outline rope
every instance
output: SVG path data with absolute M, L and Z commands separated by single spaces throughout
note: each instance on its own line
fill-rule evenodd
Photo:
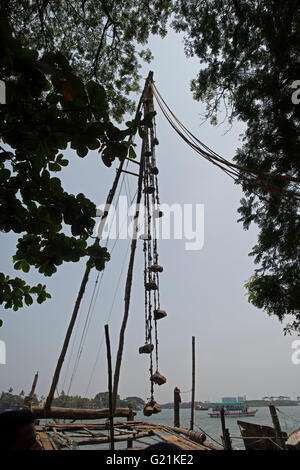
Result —
M 126 260 L 128 255 L 130 245 L 130 241 L 129 239 L 128 245 L 123 261 L 120 273 L 115 291 L 115 292 L 108 316 L 106 322 L 108 324 L 111 317 L 115 302 L 117 293 L 119 290 L 121 278 L 124 270 Z M 90 376 L 87 388 L 86 387 L 85 397 L 86 397 L 90 387 L 92 380 L 93 379 L 95 370 L 99 360 L 101 348 L 102 348 L 104 341 L 104 333 L 102 333 L 102 335 L 100 343 L 97 352 L 93 367 Z
M 298 198 L 300 198 L 300 194 L 294 191 L 286 190 L 272 184 L 252 178 L 258 176 L 265 178 L 275 179 L 290 183 L 300 183 L 300 178 L 292 176 L 266 172 L 241 166 L 230 162 L 217 154 L 208 147 L 196 137 L 184 126 L 170 109 L 160 94 L 154 83 L 152 81 L 151 86 L 155 97 L 161 110 L 170 124 L 182 139 L 192 148 L 203 157 L 221 169 L 237 182 L 241 184 L 243 181 L 261 188 L 268 192 L 284 194 Z M 173 119 L 174 119 L 177 124 L 174 123 Z
M 300 425 L 300 421 L 298 420 L 296 420 L 288 415 L 284 412 L 278 408 L 276 406 L 276 410 L 283 415 L 299 426 Z
M 109 313 L 106 323 L 108 323 L 110 319 L 112 313 L 116 298 L 116 295 L 118 291 L 120 286 L 121 276 L 122 276 L 130 245 L 130 240 L 129 240 L 126 252 L 124 257 L 123 262 L 114 295 L 113 299 Z M 97 364 L 99 359 L 101 349 L 103 344 L 104 338 L 104 334 L 103 332 L 100 344 L 97 352 L 96 357 L 89 380 L 85 395 L 86 396 L 90 386 L 94 373 Z M 122 231 L 124 225 L 127 220 L 127 215 L 125 216 L 123 220 L 120 227 L 119 228 L 117 236 L 115 241 L 110 252 L 111 256 L 113 252 L 117 242 L 119 239 L 120 232 Z M 130 204 L 132 204 L 137 194 L 137 189 L 133 197 L 130 201 Z
M 100 273 L 98 272 L 89 306 L 81 337 L 77 352 L 71 377 L 68 389 L 67 394 L 69 394 L 75 377 L 78 370 L 79 365 L 85 343 L 91 322 L 93 315 L 96 303 L 99 293 L 104 273 L 103 269 L 101 276 L 100 283 L 98 283 L 99 279 Z M 124 183 L 125 179 L 125 174 L 124 172 L 122 181 L 117 198 L 116 197 L 113 199 L 117 199 L 116 207 L 118 207 L 119 199 Z M 105 246 L 107 249 L 109 238 L 116 214 L 116 210 L 110 225 L 108 236 L 105 242 Z M 128 165 L 128 161 L 126 167 L 126 169 Z M 96 291 L 96 296 L 94 295 Z M 74 339 L 75 342 L 75 336 Z
M 223 447 L 223 444 L 222 444 L 215 439 L 211 436 L 198 425 L 196 423 L 195 426 L 199 429 L 207 436 L 213 441 L 222 447 Z M 185 392 L 180 392 L 183 393 Z

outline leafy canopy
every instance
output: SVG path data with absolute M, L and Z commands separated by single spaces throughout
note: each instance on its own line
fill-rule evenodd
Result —
M 234 159 L 239 164 L 252 169 L 276 172 L 300 178 L 300 142 L 299 137 L 300 107 L 292 103 L 292 83 L 300 77 L 299 55 L 300 51 L 300 6 L 297 0 L 282 2 L 271 0 L 248 1 L 244 0 L 192 0 L 188 2 L 176 2 L 176 16 L 173 22 L 174 29 L 185 32 L 185 46 L 187 54 L 199 57 L 202 66 L 197 77 L 192 82 L 191 87 L 195 99 L 207 103 L 207 115 L 215 124 L 221 105 L 225 106 L 229 120 L 236 118 L 248 123 L 244 138 L 244 145 L 238 150 Z M 278 316 L 281 321 L 287 313 L 295 316 L 294 326 L 299 329 L 300 313 L 300 236 L 299 199 L 274 193 L 243 182 L 244 197 L 239 211 L 245 230 L 254 222 L 259 226 L 258 240 L 250 255 L 255 257 L 255 263 L 259 265 L 254 275 L 247 284 L 249 299 L 254 305 Z M 291 189 L 291 183 L 282 181 L 275 183 L 285 190 Z
M 6 11 L 12 25 L 14 33 L 29 45 L 35 44 L 38 49 L 50 52 L 61 52 L 76 70 L 79 76 L 88 80 L 94 78 L 106 88 L 109 105 L 115 118 L 120 120 L 125 111 L 133 112 L 134 104 L 128 96 L 130 92 L 140 91 L 140 77 L 139 71 L 141 58 L 148 63 L 152 56 L 150 50 L 143 48 L 147 42 L 150 33 L 165 36 L 166 32 L 166 23 L 172 7 L 172 2 L 165 0 L 117 0 L 49 0 L 45 1 L 15 0 L 5 0 Z
M 6 103 L 0 106 L 0 135 L 4 144 L 0 146 L 0 228 L 2 232 L 20 234 L 13 260 L 15 269 L 26 273 L 34 266 L 42 275 L 51 276 L 63 262 L 76 262 L 85 256 L 89 257 L 89 266 L 101 270 L 109 259 L 107 250 L 96 243 L 89 244 L 95 222 L 96 206 L 82 194 L 73 195 L 65 191 L 57 175 L 62 168 L 68 165 L 68 161 L 61 152 L 70 144 L 79 157 L 85 157 L 89 150 L 102 149 L 102 160 L 106 166 L 110 166 L 115 158 L 124 159 L 129 151 L 133 157 L 132 136 L 149 122 L 149 118 L 142 120 L 140 114 L 123 130 L 119 130 L 109 119 L 107 94 L 103 86 L 91 80 L 86 83 L 77 75 L 61 53 L 45 52 L 40 56 L 37 50 L 23 46 L 19 39 L 14 38 L 8 22 L 2 17 L 0 21 L 0 79 L 6 83 Z M 50 297 L 45 285 L 28 286 L 22 278 L 12 279 L 0 272 L 0 305 L 17 310 L 25 304 L 31 305 L 35 294 L 38 304 Z

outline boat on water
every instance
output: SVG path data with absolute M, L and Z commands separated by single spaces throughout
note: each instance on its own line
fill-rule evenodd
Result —
M 211 418 L 220 418 L 220 412 L 223 407 L 225 416 L 230 417 L 237 417 L 237 418 L 246 416 L 251 417 L 256 415 L 257 409 L 249 409 L 248 405 L 244 402 L 222 402 L 218 403 L 214 403 L 212 409 L 211 413 L 208 413 Z
M 210 407 L 211 406 L 207 406 L 197 405 L 195 406 L 195 410 L 202 411 L 208 411 Z

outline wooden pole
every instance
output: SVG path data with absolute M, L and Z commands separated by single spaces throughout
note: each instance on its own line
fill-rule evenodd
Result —
M 269 404 L 269 408 L 272 420 L 274 427 L 276 439 L 277 443 L 284 449 L 286 448 L 285 444 L 285 440 L 283 437 L 281 428 L 276 409 L 274 405 L 273 404 Z
M 195 338 L 196 337 L 192 336 L 192 389 L 191 408 L 191 414 L 190 425 L 190 429 L 193 430 L 194 426 L 194 418 L 195 398 Z
M 105 325 L 105 331 L 106 343 L 107 351 L 108 373 L 108 380 L 109 402 L 109 410 L 110 432 L 110 450 L 114 452 L 114 413 L 112 395 L 112 374 L 111 353 L 110 342 L 109 333 L 109 329 L 108 325 Z
M 31 390 L 29 396 L 32 399 L 34 395 L 35 391 L 38 378 L 38 371 L 37 371 L 34 378 Z
M 92 268 L 86 267 L 79 291 L 77 297 L 70 322 L 62 348 L 57 364 L 50 389 L 48 396 L 45 403 L 45 409 L 49 410 L 53 401 L 54 394 L 57 386 L 61 370 L 63 364 L 70 340 L 74 326 L 79 310 L 91 269 Z M 120 163 L 111 189 L 109 192 L 106 202 L 106 206 L 108 206 L 112 203 L 119 181 L 125 160 L 124 158 Z M 108 214 L 108 210 L 105 211 L 100 221 L 98 233 L 98 237 L 94 244 L 98 244 L 101 238 Z M 143 101 L 143 92 L 138 105 L 136 113 L 136 118 L 138 114 Z
M 174 389 L 174 427 L 180 427 L 180 404 L 181 400 L 180 393 L 180 389 L 176 387 Z
M 28 408 L 31 409 L 36 386 L 38 378 L 38 372 L 36 372 L 29 395 L 24 398 L 24 408 Z
M 113 397 L 113 403 L 115 409 L 116 403 L 120 373 L 124 344 L 125 332 L 127 324 L 129 312 L 133 273 L 133 269 L 137 242 L 136 232 L 137 234 L 138 221 L 140 209 L 140 204 L 142 192 L 142 187 L 144 168 L 144 164 L 145 138 L 144 138 L 141 151 L 141 155 L 139 171 L 138 186 L 136 208 L 134 219 L 133 236 L 131 244 L 131 250 L 126 282 L 125 289 L 125 299 L 124 297 L 125 305 L 124 314 L 120 331 L 119 342 L 114 376 Z M 152 93 L 149 83 L 154 73 L 150 72 L 146 81 L 144 92 Z
M 225 422 L 225 414 L 224 407 L 222 407 L 220 411 L 221 422 L 222 428 L 222 441 L 223 439 L 224 450 L 232 450 L 231 442 L 230 437 L 229 431 L 226 427 Z
M 62 419 L 75 420 L 88 420 L 105 419 L 109 419 L 109 408 L 99 409 L 76 409 L 72 408 L 52 407 L 48 410 L 45 410 L 45 408 L 40 406 L 33 406 L 32 410 L 36 419 L 43 418 Z M 128 418 L 126 417 L 133 412 L 127 408 L 116 408 L 114 415 L 116 417 Z M 137 413 L 133 410 L 134 414 Z
M 65 339 L 53 378 L 51 388 L 45 404 L 45 409 L 50 409 L 59 378 L 60 373 L 65 357 L 71 336 L 78 313 L 86 285 L 88 281 L 89 274 L 92 268 L 86 267 L 72 315 Z M 109 193 L 106 202 L 107 207 L 112 203 L 122 171 L 125 160 L 124 158 L 120 163 L 119 167 L 116 174 L 112 187 Z M 98 233 L 98 237 L 95 244 L 98 244 L 101 238 L 108 214 L 108 210 L 105 210 L 100 222 Z M 141 106 L 142 100 L 140 100 L 137 111 L 138 112 Z

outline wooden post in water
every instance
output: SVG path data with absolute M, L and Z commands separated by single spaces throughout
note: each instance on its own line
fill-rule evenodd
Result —
M 133 421 L 134 419 L 134 417 L 132 405 L 130 402 L 128 405 L 129 410 L 129 414 L 127 418 L 127 421 Z M 127 441 L 127 448 L 129 449 L 133 447 L 133 439 L 131 438 L 130 437 Z
M 225 414 L 224 407 L 222 407 L 220 411 L 221 422 L 222 428 L 222 438 L 224 449 L 225 450 L 232 450 L 231 442 L 230 437 L 229 431 L 226 427 L 225 422 Z
M 34 378 L 31 390 L 29 395 L 32 399 L 33 398 L 35 391 L 38 378 L 38 371 L 37 371 Z
M 174 427 L 180 427 L 180 404 L 181 400 L 180 393 L 180 389 L 176 387 L 175 386 L 174 393 Z
M 114 410 L 113 406 L 112 389 L 112 371 L 111 356 L 111 352 L 109 334 L 109 329 L 108 325 L 105 325 L 105 331 L 106 343 L 107 351 L 108 373 L 108 380 L 109 402 L 109 410 L 110 432 L 110 450 L 114 452 Z
M 194 418 L 195 398 L 195 338 L 196 337 L 192 336 L 192 388 L 191 407 L 191 414 L 190 425 L 190 429 L 193 430 L 194 426 Z
M 38 372 L 36 372 L 29 395 L 24 398 L 24 408 L 28 408 L 31 409 L 36 386 L 38 378 Z
M 281 428 L 276 409 L 274 405 L 273 404 L 269 404 L 269 408 L 272 420 L 274 427 L 276 439 L 277 443 L 284 449 L 285 449 L 285 440 L 283 437 Z

